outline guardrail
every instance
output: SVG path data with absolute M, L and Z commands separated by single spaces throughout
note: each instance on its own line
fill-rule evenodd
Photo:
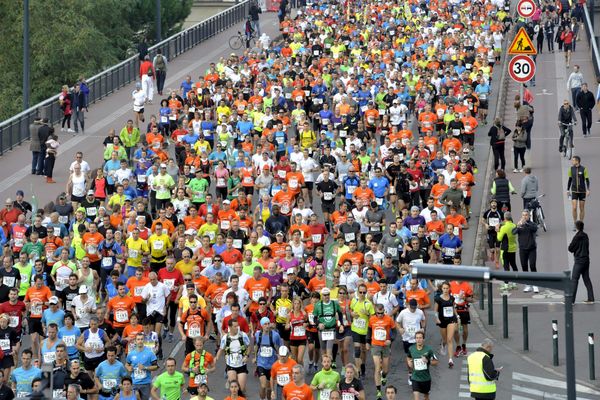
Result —
M 591 1 L 583 7 L 584 11 L 584 22 L 586 34 L 588 39 L 591 50 L 591 56 L 595 74 L 596 78 L 600 77 L 600 53 L 598 49 L 598 45 L 594 31 L 593 21 L 590 15 L 590 10 L 594 11 L 593 10 L 594 5 L 594 1 Z
M 245 19 L 248 14 L 249 0 L 245 0 L 221 12 L 208 19 L 174 35 L 153 46 L 149 50 L 149 57 L 153 58 L 159 48 L 170 61 L 193 47 L 220 33 Z M 36 117 L 48 118 L 50 123 L 54 124 L 60 121 L 63 115 L 58 103 L 59 93 L 0 123 L 0 156 L 30 138 L 29 127 Z M 120 63 L 88 79 L 87 83 L 90 89 L 88 100 L 89 104 L 95 103 L 119 89 L 138 79 L 139 69 L 138 53 Z

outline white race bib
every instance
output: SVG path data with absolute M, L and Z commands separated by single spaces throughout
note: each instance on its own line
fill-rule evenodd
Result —
M 306 330 L 304 326 L 302 325 L 298 325 L 293 327 L 293 336 L 298 337 L 300 337 L 305 336 L 306 332 Z
M 450 318 L 454 316 L 454 311 L 453 307 L 449 306 L 445 306 L 444 308 L 443 306 L 443 317 L 448 318 Z
M 43 356 L 44 363 L 49 364 L 50 364 L 56 360 L 56 352 L 46 352 L 48 353 L 44 353 Z
M 195 375 L 194 379 L 194 383 L 197 385 L 206 384 L 207 382 L 207 377 L 206 375 L 198 374 L 200 375 Z
M 354 326 L 359 329 L 365 329 L 366 327 L 366 320 L 362 318 L 357 318 L 353 320 L 353 322 Z
M 273 353 L 273 349 L 274 348 L 270 347 L 261 346 L 260 351 L 260 356 L 265 358 L 269 358 L 272 357 Z
M 116 310 L 115 312 L 115 316 L 116 322 L 120 323 L 124 323 L 128 321 L 129 320 L 129 316 L 127 311 L 123 310 Z
M 102 382 L 102 386 L 104 390 L 109 391 L 117 387 L 117 380 L 115 379 L 103 379 Z
M 290 383 L 290 375 L 288 374 L 279 374 L 281 375 L 277 375 L 277 384 L 280 386 L 284 386 Z
M 71 347 L 75 345 L 76 340 L 75 335 L 67 335 L 69 336 L 64 336 L 63 335 L 62 340 L 66 346 Z
M 15 277 L 11 277 L 5 276 L 3 278 L 3 285 L 4 285 L 10 288 L 14 287 L 15 281 Z
M 495 227 L 499 225 L 500 221 L 500 219 L 498 218 L 489 218 L 488 220 L 490 228 L 491 227 Z
M 444 255 L 448 257 L 454 257 L 454 256 L 456 253 L 456 249 L 454 248 L 446 248 L 448 247 L 444 248 Z
M 258 302 L 261 297 L 264 297 L 264 291 L 260 290 L 254 290 L 252 293 L 252 300 L 256 302 Z
M 10 340 L 8 339 L 0 339 L 0 348 L 5 351 L 10 350 Z
M 312 241 L 316 243 L 320 243 L 321 241 L 322 235 L 320 234 L 312 234 Z
M 14 328 L 18 326 L 19 322 L 19 317 L 17 316 L 10 316 L 9 319 L 9 326 Z
M 111 257 L 105 257 L 103 258 L 102 259 L 102 267 L 112 267 L 113 265 L 113 258 Z
M 164 242 L 160 240 L 158 240 L 153 242 L 153 249 L 159 251 L 163 250 L 164 246 Z
M 321 339 L 324 341 L 334 340 L 335 338 L 335 334 L 334 330 L 325 330 L 321 332 Z
M 277 310 L 278 312 L 278 316 L 282 318 L 287 318 L 287 317 L 289 313 L 289 309 L 287 307 L 283 307 L 279 306 Z
M 385 329 L 377 328 L 379 329 L 375 329 L 373 333 L 373 338 L 376 340 L 381 341 L 385 341 L 387 338 L 387 333 Z
M 413 360 L 414 369 L 417 371 L 427 370 L 427 363 L 425 363 L 421 358 L 417 358 Z

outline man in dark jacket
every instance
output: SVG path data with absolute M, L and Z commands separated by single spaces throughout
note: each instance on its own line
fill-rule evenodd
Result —
M 582 122 L 582 127 L 583 135 L 585 136 L 590 134 L 590 129 L 592 125 L 592 111 L 596 103 L 595 96 L 588 89 L 587 83 L 582 83 L 581 90 L 577 96 L 576 101 L 576 105 L 580 110 L 580 114 Z
M 41 153 L 41 145 L 39 135 L 39 130 L 42 125 L 41 118 L 36 118 L 33 123 L 29 126 L 30 136 L 30 150 L 32 153 L 32 163 L 31 174 L 35 175 L 36 174 L 40 175 L 43 174 L 43 166 L 45 154 Z
M 249 12 L 249 17 L 252 28 L 258 38 L 259 36 L 260 38 L 261 34 L 259 20 L 259 16 L 262 12 L 261 8 L 258 5 L 256 1 L 253 1 L 250 7 Z
M 76 82 L 72 96 L 72 102 L 71 107 L 73 111 L 74 123 L 74 127 L 75 133 L 79 133 L 79 126 L 81 126 L 82 134 L 84 131 L 84 112 L 87 107 L 86 101 L 86 97 L 81 89 L 80 84 Z
M 496 399 L 496 386 L 495 381 L 498 380 L 502 367 L 496 369 L 492 360 L 493 356 L 491 352 L 493 348 L 493 342 L 486 338 L 483 341 L 480 347 L 468 357 L 467 361 L 468 365 L 468 379 L 470 387 L 471 397 L 476 400 L 491 399 Z
M 573 303 L 575 303 L 579 278 L 582 277 L 587 290 L 588 297 L 584 304 L 594 304 L 594 296 L 592 284 L 589 275 L 589 266 L 590 262 L 589 253 L 589 239 L 587 234 L 583 232 L 584 226 L 584 222 L 579 220 L 575 222 L 576 233 L 568 247 L 569 252 L 573 253 L 574 259 L 574 264 L 571 277 L 573 286 Z
M 529 210 L 523 210 L 521 218 L 513 230 L 513 234 L 517 234 L 518 236 L 519 253 L 521 265 L 524 272 L 532 271 L 530 272 L 537 272 L 536 266 L 537 252 L 536 234 L 538 229 L 536 224 L 530 220 L 530 214 Z M 539 290 L 537 286 L 526 285 L 523 292 L 529 292 L 533 289 L 534 293 L 539 293 Z

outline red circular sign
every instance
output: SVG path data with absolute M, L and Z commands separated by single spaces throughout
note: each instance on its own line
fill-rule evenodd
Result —
M 512 58 L 509 63 L 508 67 L 508 71 L 511 78 L 515 81 L 519 83 L 525 83 L 529 81 L 534 77 L 535 73 L 535 63 L 530 57 L 523 55 L 519 55 Z
M 535 12 L 536 8 L 535 2 L 532 0 L 520 0 L 517 6 L 517 11 L 520 16 L 524 18 L 531 18 Z

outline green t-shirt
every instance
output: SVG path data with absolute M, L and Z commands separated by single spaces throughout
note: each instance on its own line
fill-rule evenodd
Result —
M 338 303 L 334 301 L 330 301 L 327 305 L 321 301 L 320 301 L 315 304 L 313 312 L 314 317 L 317 324 L 323 323 L 326 330 L 337 328 L 336 327 L 338 319 L 338 313 L 342 311 Z
M 18 296 L 25 296 L 27 289 L 31 286 L 30 284 L 33 268 L 31 264 L 22 265 L 19 263 L 14 264 L 14 268 L 18 270 L 20 274 L 20 284 Z
M 374 315 L 375 313 L 374 307 L 371 301 L 367 300 L 361 301 L 357 298 L 353 298 L 350 304 L 350 308 L 354 313 L 359 314 L 359 318 L 354 318 L 352 322 L 351 329 L 354 332 L 361 335 L 366 335 L 368 330 L 368 323 L 370 316 Z
M 416 343 L 409 348 L 409 356 L 413 361 L 413 371 L 411 376 L 411 380 L 419 382 L 425 382 L 431 380 L 431 376 L 429 370 L 429 365 L 431 360 L 437 358 L 432 348 L 428 345 L 424 345 L 422 349 L 418 351 Z M 426 364 L 422 359 L 423 355 L 427 358 L 428 362 Z
M 156 199 L 163 200 L 167 200 L 171 198 L 171 194 L 170 190 L 175 186 L 175 182 L 171 176 L 167 174 L 159 174 L 153 179 L 152 183 L 156 191 Z
M 254 261 L 249 264 L 249 265 L 244 262 L 242 263 L 243 269 L 243 273 L 252 276 L 254 271 L 254 268 L 258 266 L 264 273 L 264 269 L 263 267 L 259 262 L 255 261 Z
M 329 394 L 331 390 L 336 389 L 338 384 L 340 380 L 340 374 L 332 369 L 327 370 L 329 371 L 321 370 L 315 374 L 310 384 L 317 387 L 321 384 L 324 384 L 324 389 L 318 391 L 318 399 L 321 399 L 321 395 L 323 392 L 325 398 L 329 398 Z
M 505 221 L 502 225 L 497 234 L 497 239 L 500 244 L 501 250 L 511 252 L 517 252 L 517 236 L 513 233 L 513 229 L 517 226 L 511 221 Z
M 162 399 L 166 398 L 166 400 L 180 400 L 183 387 L 185 383 L 184 375 L 180 371 L 175 371 L 173 375 L 168 374 L 168 372 L 165 372 L 159 375 L 154 381 L 153 386 L 159 389 L 160 393 Z
M 30 256 L 31 254 L 35 254 L 32 260 L 31 259 L 32 262 L 44 255 L 44 245 L 39 241 L 35 243 L 35 244 L 31 242 L 27 242 L 23 247 L 21 250 L 21 252 Z
M 192 202 L 203 203 L 205 202 L 208 185 L 208 181 L 204 178 L 199 179 L 194 178 L 190 181 L 188 186 L 193 193 Z

